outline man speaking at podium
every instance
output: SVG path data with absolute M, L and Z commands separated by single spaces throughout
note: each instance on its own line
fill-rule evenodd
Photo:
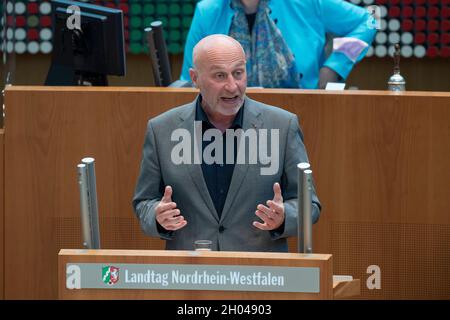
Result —
M 201 93 L 192 103 L 172 109 L 148 121 L 140 172 L 133 201 L 133 207 L 143 230 L 148 235 L 165 239 L 167 249 L 178 250 L 193 250 L 195 240 L 204 239 L 211 240 L 213 244 L 212 250 L 288 252 L 287 237 L 297 235 L 297 163 L 309 161 L 296 115 L 276 107 L 263 104 L 246 97 L 247 78 L 245 53 L 239 42 L 226 35 L 211 35 L 203 39 L 195 46 L 193 54 L 194 67 L 189 70 L 192 81 Z M 312 198 L 313 223 L 318 221 L 320 213 L 320 203 L 313 187 Z

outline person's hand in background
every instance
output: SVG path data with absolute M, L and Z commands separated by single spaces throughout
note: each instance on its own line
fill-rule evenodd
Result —
M 328 82 L 339 82 L 340 80 L 340 76 L 333 70 L 327 67 L 323 67 L 320 69 L 319 76 L 319 81 L 318 88 L 321 89 L 325 89 Z

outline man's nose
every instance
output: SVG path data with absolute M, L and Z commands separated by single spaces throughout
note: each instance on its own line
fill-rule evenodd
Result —
M 228 78 L 227 76 L 227 82 L 225 86 L 225 89 L 229 91 L 235 91 L 237 88 L 236 80 L 233 76 L 229 76 Z

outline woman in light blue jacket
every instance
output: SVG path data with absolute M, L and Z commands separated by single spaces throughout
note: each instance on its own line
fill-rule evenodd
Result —
M 198 3 L 187 39 L 185 48 L 181 79 L 189 81 L 189 70 L 192 66 L 192 52 L 195 45 L 204 37 L 213 34 L 227 34 L 238 40 L 244 48 L 247 58 L 248 85 L 270 88 L 303 88 L 308 89 L 323 88 L 328 83 L 346 79 L 355 64 L 363 58 L 376 33 L 372 16 L 364 9 L 342 0 L 203 0 Z M 332 53 L 325 58 L 326 33 L 335 34 Z

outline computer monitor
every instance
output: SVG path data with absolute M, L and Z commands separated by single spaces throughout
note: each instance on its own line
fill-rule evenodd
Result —
M 123 14 L 121 10 L 104 7 L 81 2 L 65 0 L 52 0 L 53 26 L 53 51 L 52 62 L 45 85 L 97 85 L 102 86 L 107 85 L 107 75 L 114 75 L 121 76 L 125 75 L 126 69 L 123 23 Z

